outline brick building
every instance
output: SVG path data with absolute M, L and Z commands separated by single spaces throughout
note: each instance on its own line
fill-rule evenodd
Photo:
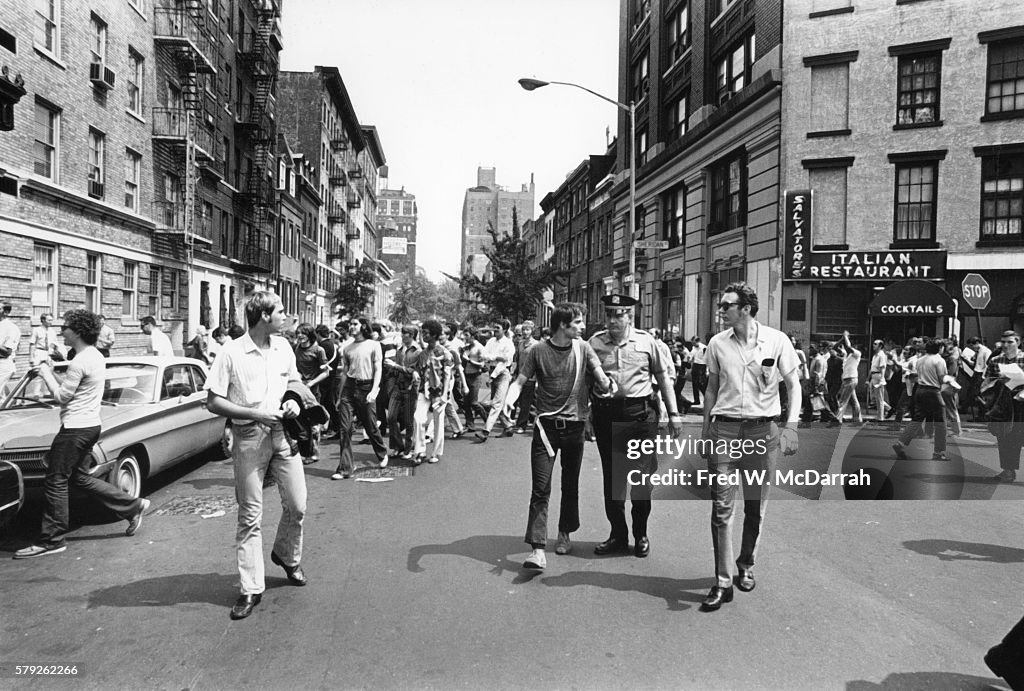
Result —
M 143 13 L 142 5 L 118 0 L 97 0 L 91 3 L 32 3 L 0 1 L 0 27 L 5 38 L 0 44 L 0 62 L 22 76 L 26 93 L 10 112 L 9 131 L 0 131 L 0 166 L 4 176 L 0 191 L 0 275 L 3 279 L 2 297 L 14 303 L 13 319 L 26 337 L 44 311 L 60 317 L 65 310 L 83 306 L 105 314 L 118 337 L 113 352 L 125 352 L 143 347 L 139 318 L 156 313 L 180 349 L 187 295 L 185 264 L 153 252 L 152 239 L 155 226 L 149 202 L 153 193 L 152 125 L 148 111 L 153 92 L 145 76 L 151 73 L 154 57 L 152 15 Z
M 1012 0 L 979 3 L 966 0 L 895 2 L 888 0 L 789 0 L 785 5 L 783 128 L 785 141 L 784 176 L 786 189 L 812 191 L 814 201 L 800 263 L 786 262 L 782 327 L 804 337 L 833 336 L 846 329 L 866 340 L 870 335 L 895 338 L 948 333 L 955 327 L 948 313 L 923 312 L 870 316 L 870 305 L 882 290 L 907 278 L 925 278 L 958 300 L 962 336 L 976 335 L 977 322 L 961 296 L 961 281 L 968 272 L 981 273 L 992 286 L 993 300 L 982 316 L 982 330 L 990 345 L 1004 328 L 1024 329 L 1024 282 L 1020 279 L 1024 250 L 1024 6 Z
M 494 242 L 487 229 L 491 227 L 500 235 L 511 233 L 514 207 L 519 225 L 534 217 L 534 183 L 532 177 L 528 185 L 524 184 L 519 192 L 512 192 L 496 183 L 496 169 L 479 167 L 477 173 L 477 185 L 465 191 L 462 215 L 462 236 L 460 274 L 472 273 L 481 277 L 487 275 L 489 262 L 482 252 Z
M 780 260 L 778 248 L 780 179 L 781 33 L 781 0 L 622 0 L 620 7 L 619 102 L 636 104 L 636 141 L 630 141 L 629 113 L 619 112 L 617 178 L 612 194 L 615 207 L 614 268 L 617 284 L 625 291 L 630 283 L 624 230 L 628 227 L 630 146 L 637 150 L 637 239 L 667 241 L 668 249 L 638 252 L 636 265 L 642 303 L 638 323 L 688 335 L 717 330 L 716 298 L 729 281 L 745 279 L 762 295 L 760 320 L 779 326 Z
M 416 266 L 417 246 L 417 227 L 418 211 L 415 195 L 406 191 L 404 187 L 397 190 L 382 188 L 378 201 L 377 219 L 380 231 L 380 257 L 395 274 L 402 273 L 413 275 Z

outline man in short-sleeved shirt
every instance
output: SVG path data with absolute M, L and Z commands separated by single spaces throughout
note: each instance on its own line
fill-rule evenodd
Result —
M 168 336 L 159 328 L 154 317 L 150 316 L 142 317 L 141 324 L 141 331 L 150 337 L 146 353 L 158 356 L 174 356 L 173 346 Z
M 15 359 L 21 336 L 20 330 L 9 317 L 12 307 L 11 303 L 0 303 L 0 396 L 6 393 L 5 387 L 15 372 L 16 368 Z
M 753 570 L 768 493 L 768 486 L 749 485 L 744 471 L 767 471 L 766 480 L 771 483 L 780 442 L 785 454 L 795 453 L 798 441 L 796 432 L 800 407 L 791 405 L 781 434 L 773 419 L 781 414 L 780 384 L 784 382 L 791 401 L 798 400 L 800 363 L 790 338 L 780 331 L 757 322 L 758 300 L 756 293 L 745 283 L 734 283 L 726 287 L 718 307 L 724 323 L 729 328 L 713 337 L 708 345 L 707 356 L 709 380 L 705 398 L 703 440 L 712 442 L 717 450 L 719 440 L 727 441 L 730 449 L 754 449 L 736 459 L 734 453 L 708 453 L 709 472 L 721 481 L 713 482 L 711 522 L 717 582 L 702 603 L 702 610 L 713 611 L 733 599 L 733 563 L 732 524 L 734 519 L 737 487 L 726 482 L 722 476 L 739 470 L 744 483 L 744 519 L 741 551 L 736 564 L 738 571 L 737 587 L 746 593 L 755 587 Z
M 249 330 L 237 339 L 224 344 L 212 367 L 204 388 L 209 392 L 209 411 L 231 419 L 234 439 L 232 451 L 238 512 L 236 538 L 236 554 L 242 592 L 231 611 L 231 619 L 247 618 L 260 602 L 265 586 L 262 534 L 263 478 L 268 471 L 274 475 L 282 501 L 282 512 L 270 559 L 283 568 L 290 582 L 301 587 L 308 582 L 300 566 L 303 544 L 303 523 L 306 506 L 306 486 L 302 463 L 298 455 L 292 453 L 281 422 L 284 417 L 294 417 L 298 410 L 282 408 L 282 400 L 290 382 L 300 382 L 294 353 L 287 340 L 279 336 L 285 320 L 284 309 L 278 296 L 268 291 L 256 291 L 247 300 L 244 310 Z

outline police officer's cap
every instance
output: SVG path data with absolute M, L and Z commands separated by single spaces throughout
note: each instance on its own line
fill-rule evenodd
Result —
M 626 295 L 613 293 L 602 297 L 601 300 L 605 308 L 612 309 L 630 308 L 635 306 L 638 301 L 633 297 Z

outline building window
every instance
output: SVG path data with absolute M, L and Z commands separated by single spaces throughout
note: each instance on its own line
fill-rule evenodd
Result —
M 407 216 L 414 216 L 413 202 L 409 201 L 404 201 L 402 204 L 402 215 Z
M 666 196 L 664 206 L 665 211 L 663 239 L 669 241 L 669 249 L 685 245 L 686 190 L 683 184 L 668 192 Z
M 102 199 L 104 195 L 104 158 L 105 136 L 97 130 L 90 128 L 88 140 L 88 192 L 90 196 Z
M 107 33 L 107 24 L 95 14 L 92 14 L 90 20 L 90 47 L 92 55 L 92 62 L 103 64 L 106 62 Z
M 172 311 L 178 311 L 180 307 L 180 283 L 181 275 L 177 270 L 165 268 L 162 285 L 162 305 L 164 309 Z
M 138 266 L 136 262 L 124 260 L 122 283 L 122 318 L 135 319 L 137 314 L 137 310 L 136 306 L 137 284 L 138 279 L 137 274 Z
M 673 63 L 680 58 L 689 46 L 690 41 L 689 28 L 689 0 L 684 0 L 670 13 L 667 26 L 668 36 L 669 64 Z
M 130 149 L 126 149 L 125 154 L 125 185 L 124 206 L 133 211 L 138 212 L 139 196 L 139 188 L 141 172 L 141 154 L 135 152 Z
M 714 164 L 710 170 L 711 184 L 711 217 L 708 230 L 711 235 L 745 225 L 746 219 L 747 160 L 745 151 L 741 150 Z
M 847 243 L 847 209 L 848 189 L 847 184 L 848 168 L 844 166 L 815 168 L 808 170 L 808 183 L 814 194 L 813 201 L 812 234 L 814 245 L 841 245 Z
M 1016 38 L 1011 40 L 990 43 L 988 51 L 986 114 L 1009 113 L 1024 113 L 1024 38 Z
M 687 131 L 688 94 L 684 93 L 672 101 L 666 112 L 667 141 L 671 142 L 683 136 Z
M 638 103 L 646 97 L 649 89 L 649 56 L 646 52 L 633 66 L 632 72 L 633 80 L 632 98 L 635 103 Z
M 60 8 L 61 0 L 35 0 L 35 42 L 37 46 L 58 57 L 60 56 L 60 31 L 61 21 Z
M 127 77 L 127 109 L 133 113 L 141 116 L 143 111 L 144 60 L 142 56 L 134 50 L 129 48 L 128 68 Z
M 982 193 L 981 238 L 985 240 L 1014 239 L 1019 241 L 1024 238 L 1024 157 L 1024 152 L 1010 155 L 987 156 L 982 159 Z
M 89 253 L 86 257 L 85 299 L 84 304 L 85 309 L 98 314 L 102 313 L 100 296 L 101 286 L 101 267 L 99 255 Z
M 156 266 L 150 266 L 149 273 L 149 284 L 148 303 L 149 315 L 160 320 L 160 297 L 161 293 L 160 280 L 160 267 Z
M 60 120 L 60 111 L 37 100 L 35 104 L 35 133 L 34 156 L 34 173 L 57 182 L 58 178 L 57 163 L 57 154 L 59 142 Z
M 716 63 L 716 93 L 718 106 L 723 104 L 748 84 L 750 80 L 750 71 L 755 51 L 755 34 L 750 34 L 735 45 Z
M 939 105 L 941 53 L 899 56 L 899 62 L 897 124 L 903 125 L 938 122 L 939 118 Z
M 632 29 L 636 30 L 650 14 L 651 4 L 650 0 L 633 0 L 633 16 Z
M 32 306 L 32 317 L 37 318 L 43 313 L 57 314 L 57 250 L 53 246 L 35 243 L 34 248 L 33 277 L 31 294 Z
M 648 140 L 647 131 L 647 123 L 637 126 L 636 145 L 636 161 L 637 165 L 641 165 L 645 163 L 647 159 Z
M 938 162 L 896 165 L 896 193 L 894 231 L 894 239 L 895 243 L 911 241 L 934 241 L 937 199 L 937 184 Z

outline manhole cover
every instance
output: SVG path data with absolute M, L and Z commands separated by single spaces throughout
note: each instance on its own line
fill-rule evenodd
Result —
M 160 507 L 154 514 L 159 515 L 179 516 L 184 515 L 208 515 L 220 510 L 227 512 L 233 512 L 237 505 L 234 495 L 212 496 L 204 496 L 180 497 L 171 500 Z

